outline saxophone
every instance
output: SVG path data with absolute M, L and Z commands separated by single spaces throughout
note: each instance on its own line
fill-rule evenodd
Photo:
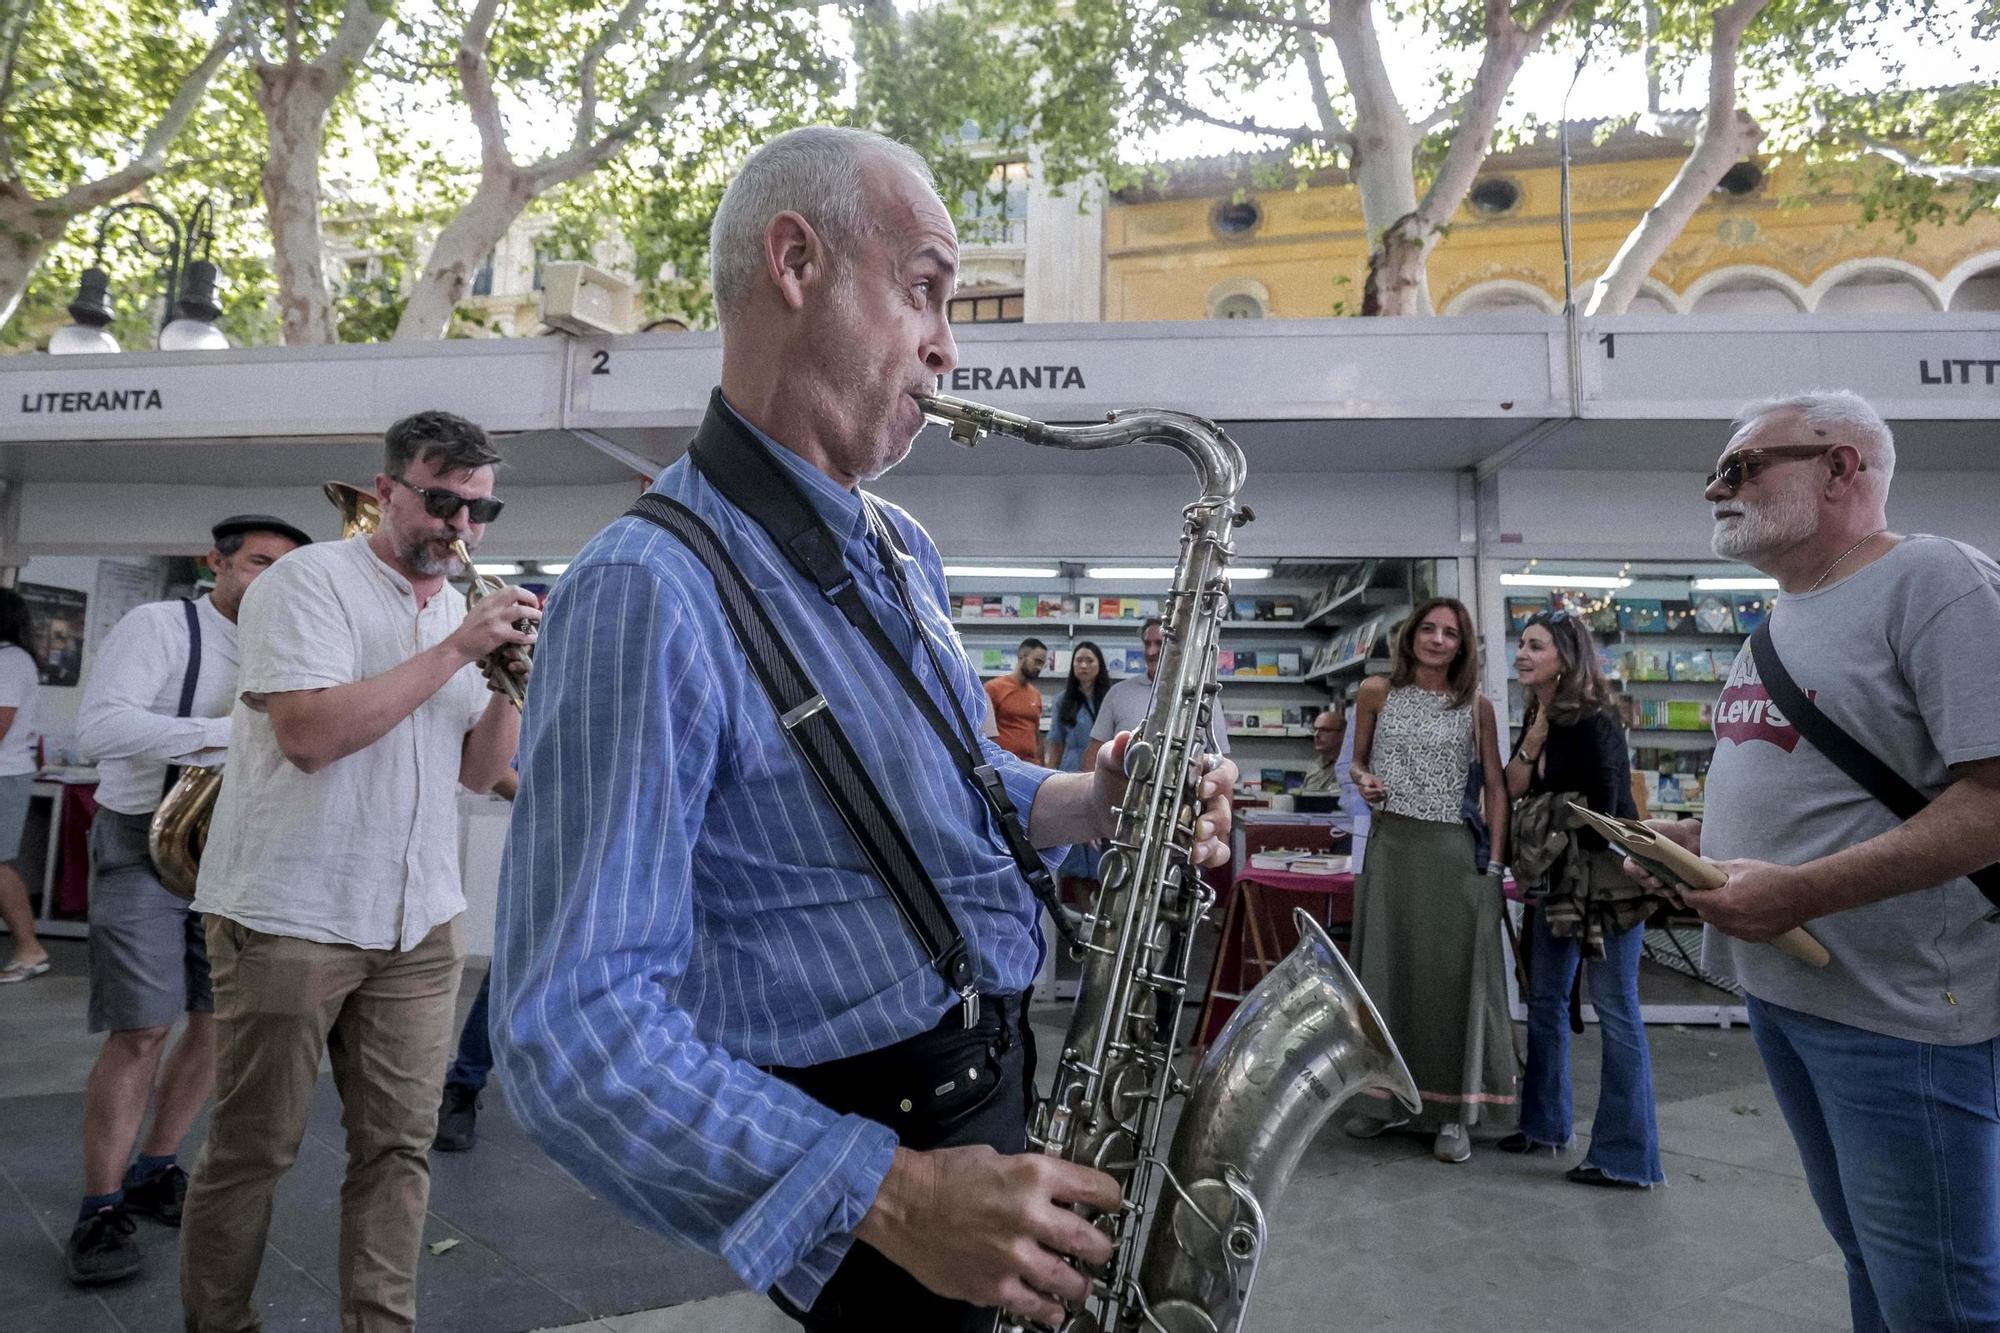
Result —
M 148 850 L 163 888 L 190 902 L 195 896 L 199 864 L 224 773 L 224 765 L 184 768 L 157 808 L 149 828 Z M 342 539 L 373 531 L 379 522 L 379 506 L 373 494 L 344 482 L 330 481 L 323 484 L 323 493 L 342 515 Z
M 1193 859 L 1199 776 L 1219 692 L 1215 664 L 1235 528 L 1253 517 L 1237 500 L 1246 473 L 1243 452 L 1217 424 L 1195 416 L 1152 410 L 1115 414 L 1099 425 L 1054 426 L 953 397 L 929 396 L 921 406 L 963 446 L 995 432 L 1047 447 L 1082 451 L 1158 442 L 1186 455 L 1198 474 L 1202 494 L 1187 509 L 1173 583 L 1163 603 L 1163 645 L 1150 706 L 1125 755 L 1127 787 L 1100 870 L 1100 889 L 1077 946 L 1085 971 L 1050 1093 L 1035 1109 L 1028 1136 L 1036 1149 L 1107 1172 L 1120 1182 L 1123 1206 L 1095 1220 L 1114 1241 L 1114 1255 L 1060 1333 L 1233 1333 L 1244 1328 L 1248 1297 L 1268 1237 L 1266 1220 L 1310 1140 L 1341 1103 L 1367 1089 L 1385 1091 L 1416 1112 L 1416 1085 L 1364 991 L 1316 921 L 1297 911 L 1300 944 L 1243 1001 L 1188 1079 L 1175 1069 L 1179 1022 L 1195 929 L 1215 900 Z M 1185 1099 L 1169 1153 L 1156 1151 L 1166 1109 L 1175 1098 Z

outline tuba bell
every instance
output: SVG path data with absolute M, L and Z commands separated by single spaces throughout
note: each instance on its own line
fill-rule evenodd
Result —
M 162 886 L 178 897 L 191 901 L 195 895 L 198 869 L 223 776 L 223 765 L 184 768 L 157 808 L 149 829 L 149 851 Z M 327 481 L 322 491 L 341 514 L 342 539 L 373 532 L 380 519 L 380 505 L 373 494 L 345 482 Z

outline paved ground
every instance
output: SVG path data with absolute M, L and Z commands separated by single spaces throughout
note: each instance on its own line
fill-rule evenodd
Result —
M 1646 1194 L 1593 1190 L 1564 1182 L 1561 1164 L 1477 1151 L 1468 1165 L 1439 1165 L 1417 1139 L 1350 1140 L 1331 1127 L 1310 1150 L 1274 1217 L 1274 1241 L 1249 1323 L 1257 1330 L 1420 1332 L 1625 1329 L 1641 1333 L 1774 1333 L 1847 1327 L 1844 1276 L 1809 1201 L 1794 1154 L 1745 1030 L 1651 1028 L 1669 1186 Z M 606 1333 L 781 1333 L 791 1327 L 715 1261 L 676 1250 L 630 1225 L 559 1173 L 517 1133 L 494 1095 L 482 1111 L 480 1144 L 471 1154 L 434 1156 L 428 1240 L 460 1243 L 422 1260 L 420 1310 L 424 1330 L 512 1333 L 556 1328 Z M 0 992 L 0 1273 L 7 1274 L 5 1328 L 30 1333 L 146 1333 L 178 1327 L 176 1232 L 141 1221 L 148 1271 L 135 1281 L 90 1293 L 71 1289 L 59 1274 L 59 1243 L 73 1219 L 80 1185 L 80 1090 L 96 1046 L 83 1034 L 83 946 L 56 940 L 57 972 Z M 281 1186 L 259 1295 L 267 1331 L 335 1329 L 334 1256 L 343 1143 L 330 1081 L 326 1078 L 299 1164 Z M 1595 1095 L 1595 1035 L 1581 1039 L 1577 1064 L 1583 1116 Z M 1051 1010 L 1042 1034 L 1053 1041 L 1064 1015 Z

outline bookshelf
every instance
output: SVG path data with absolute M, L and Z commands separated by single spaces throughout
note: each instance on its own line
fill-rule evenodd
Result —
M 1432 562 L 1401 559 L 1245 559 L 1240 563 L 1271 566 L 1271 578 L 1233 583 L 1230 612 L 1219 625 L 1218 706 L 1226 720 L 1231 750 L 1247 780 L 1274 789 L 1297 784 L 1314 765 L 1310 722 L 1335 694 L 1348 695 L 1368 671 L 1385 670 L 1388 635 L 1410 608 L 1419 579 L 1428 588 L 1437 578 Z M 1046 737 L 1078 643 L 1096 644 L 1113 679 L 1144 673 L 1141 626 L 1163 610 L 1166 580 L 1131 581 L 1083 578 L 1084 559 L 1039 560 L 1063 571 L 1054 579 L 982 578 L 969 572 L 948 575 L 953 623 L 984 681 L 1011 675 L 1018 643 L 1029 636 L 1046 644 L 1051 657 L 1037 683 L 1045 701 L 1042 732 Z

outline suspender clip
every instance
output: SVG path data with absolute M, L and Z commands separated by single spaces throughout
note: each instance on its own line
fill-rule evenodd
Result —
M 781 724 L 788 733 L 813 716 L 827 708 L 827 702 L 823 694 L 817 694 L 781 715 Z
M 980 1012 L 980 997 L 975 985 L 968 983 L 960 992 L 963 1027 L 969 1030 L 977 1024 Z

